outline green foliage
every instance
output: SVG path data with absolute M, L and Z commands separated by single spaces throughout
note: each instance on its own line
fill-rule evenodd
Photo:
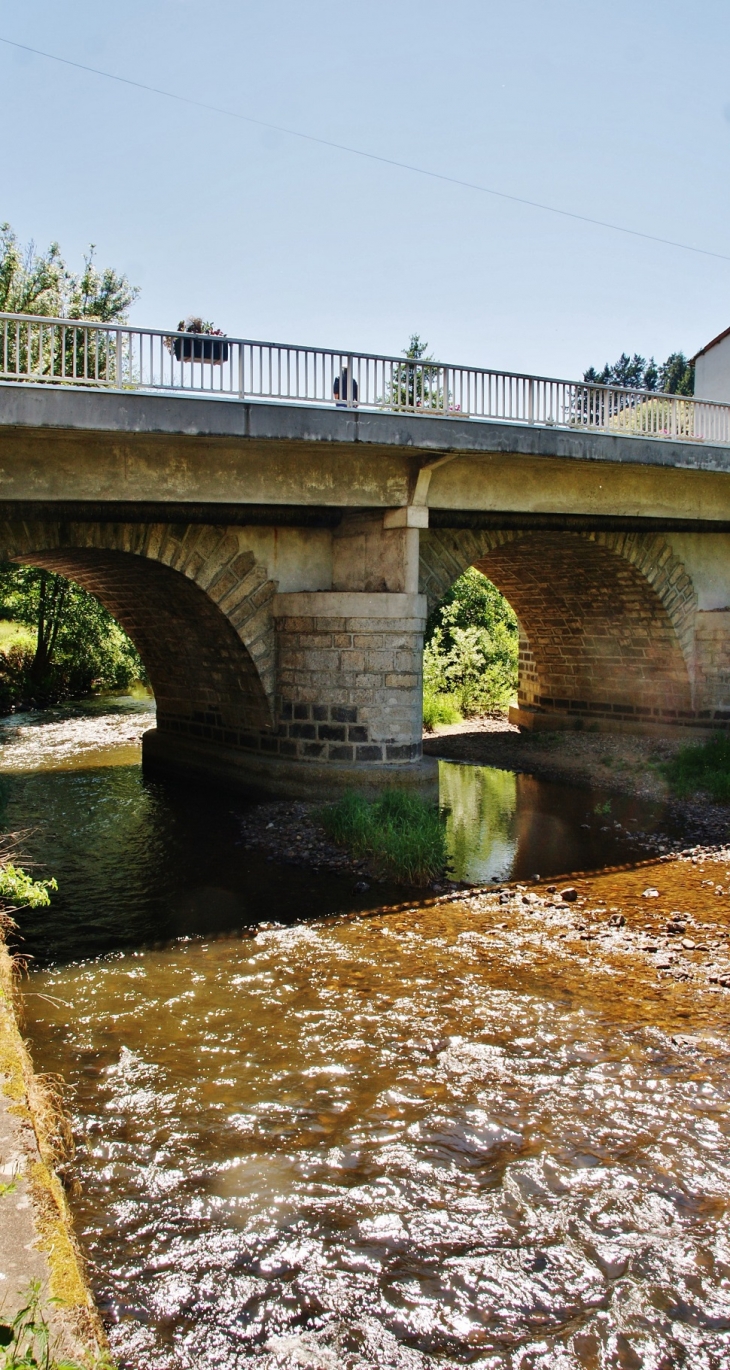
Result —
M 14 866 L 10 861 L 0 867 L 0 900 L 17 907 L 35 908 L 46 907 L 50 904 L 50 891 L 56 891 L 58 887 L 55 878 L 38 881 L 33 880 L 22 868 Z
M 428 344 L 415 332 L 410 338 L 408 347 L 402 351 L 407 360 L 395 367 L 384 401 L 388 408 L 418 409 L 422 408 L 443 410 L 445 406 L 444 392 L 439 380 L 439 367 L 426 365 L 434 359 L 426 353 Z
M 137 652 L 127 635 L 97 599 L 72 582 L 45 570 L 7 565 L 0 567 L 0 615 L 35 630 L 35 647 L 16 642 L 0 652 L 0 712 L 25 703 L 43 707 L 63 699 L 86 695 L 93 689 L 125 689 L 134 679 L 144 679 L 144 668 Z
M 3 223 L 0 227 L 0 311 L 76 319 L 98 320 L 102 322 L 123 321 L 130 306 L 139 292 L 130 283 L 127 277 L 109 268 L 99 271 L 94 264 L 94 245 L 90 246 L 81 273 L 74 273 L 67 267 L 57 243 L 52 243 L 44 253 L 38 253 L 33 242 L 23 249 L 9 224 Z
M 583 379 L 589 383 L 691 396 L 694 392 L 694 369 L 683 352 L 671 353 L 663 364 L 657 366 L 652 356 L 647 363 L 645 358 L 638 354 L 629 355 L 623 352 L 614 364 L 606 363 L 600 372 L 591 366 L 584 374 Z
M 474 568 L 469 568 L 454 584 L 428 620 L 424 653 L 424 716 L 438 722 L 447 720 L 434 718 L 434 700 L 446 699 L 452 708 L 467 716 L 508 704 L 516 689 L 519 629 L 516 617 L 504 597 L 485 576 Z
M 432 731 L 436 726 L 456 724 L 462 721 L 462 714 L 453 696 L 424 688 L 423 701 L 423 726 L 428 731 Z
M 373 803 L 353 792 L 347 792 L 338 803 L 323 810 L 321 820 L 329 836 L 356 855 L 374 857 L 384 871 L 402 882 L 418 884 L 424 883 L 443 872 L 447 862 L 445 826 L 437 805 L 428 804 L 417 796 L 398 790 L 389 790 Z
M 730 736 L 720 734 L 703 744 L 695 744 L 683 748 L 668 762 L 660 767 L 676 794 L 684 796 L 700 791 L 708 793 L 713 799 L 722 803 L 730 803 Z
M 693 396 L 694 392 L 694 366 L 686 357 L 682 351 L 671 354 L 659 369 L 659 375 L 658 388 L 665 393 Z
M 56 1358 L 53 1353 L 50 1328 L 41 1303 L 41 1284 L 39 1280 L 31 1280 L 25 1305 L 20 1309 L 11 1323 L 0 1322 L 0 1370 L 85 1370 L 80 1362 Z M 49 1304 L 59 1302 L 52 1299 Z

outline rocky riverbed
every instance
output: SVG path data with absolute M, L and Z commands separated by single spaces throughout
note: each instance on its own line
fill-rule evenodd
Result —
M 487 942 L 482 943 L 491 960 L 508 962 L 518 977 L 522 966 L 533 969 L 542 952 L 554 971 L 557 966 L 565 989 L 588 970 L 615 977 L 628 1001 L 634 993 L 667 1006 L 668 992 L 679 1016 L 700 1016 L 705 1011 L 725 1015 L 730 1007 L 730 847 L 699 847 L 618 870 L 600 872 L 566 882 L 509 883 L 498 887 L 455 891 L 411 905 L 404 903 L 391 911 L 398 914 L 448 904 L 488 916 Z M 695 998 L 676 992 L 680 986 Z M 388 911 L 376 909 L 369 917 Z

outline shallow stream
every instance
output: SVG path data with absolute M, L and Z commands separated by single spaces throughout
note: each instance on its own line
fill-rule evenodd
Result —
M 488 900 L 352 918 L 404 893 L 384 886 L 355 894 L 352 880 L 280 867 L 237 846 L 238 800 L 145 783 L 138 766 L 138 733 L 151 719 L 139 702 L 119 702 L 8 723 L 4 753 L 5 823 L 28 832 L 23 845 L 60 880 L 52 912 L 25 919 L 26 946 L 39 960 L 28 987 L 28 1029 L 38 1069 L 63 1073 L 72 1086 L 81 1196 L 74 1202 L 78 1228 L 118 1360 L 131 1370 L 229 1370 L 244 1366 L 333 1368 L 461 1366 L 545 1370 L 686 1366 L 722 1370 L 730 1364 L 730 1267 L 727 1036 L 699 1031 L 688 1047 L 658 1012 L 622 998 L 623 981 L 591 964 L 567 978 L 547 950 L 531 951 Z M 457 875 L 479 880 L 627 860 L 631 825 L 648 831 L 661 815 L 626 803 L 605 814 L 606 797 L 453 765 L 442 775 Z

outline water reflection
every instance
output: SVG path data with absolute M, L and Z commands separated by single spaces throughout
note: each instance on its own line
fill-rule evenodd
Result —
M 244 848 L 240 830 L 245 801 L 224 791 L 146 780 L 140 766 L 140 736 L 154 721 L 154 703 L 124 698 L 61 707 L 46 714 L 19 715 L 4 721 L 0 784 L 3 827 L 23 833 L 23 849 L 39 873 L 53 873 L 60 887 L 49 909 L 23 911 L 19 916 L 23 952 L 39 962 L 64 961 L 183 936 L 209 936 L 269 919 L 282 922 L 402 900 L 409 892 L 386 882 L 358 892 L 355 879 L 290 869 Z
M 552 783 L 535 777 L 494 768 L 441 761 L 439 765 L 440 802 L 447 814 L 447 837 L 455 878 L 471 883 L 548 876 L 624 862 L 639 852 L 635 831 L 652 832 L 663 819 L 663 806 L 597 790 Z
M 447 814 L 447 839 L 453 872 L 457 879 L 477 883 L 507 879 L 512 871 L 518 848 L 517 825 L 518 793 L 518 776 L 511 771 L 439 762 L 439 786 L 440 802 Z
M 140 766 L 141 735 L 154 722 L 154 701 L 123 698 L 60 707 L 45 714 L 19 715 L 0 724 L 3 741 L 0 782 L 4 827 L 24 832 L 23 846 L 29 857 L 60 883 L 50 910 L 27 911 L 21 918 L 25 952 L 41 961 L 64 960 L 186 935 L 211 935 L 268 919 L 282 921 L 402 901 L 410 891 L 387 882 L 373 883 L 368 891 L 356 890 L 357 878 L 295 871 L 242 846 L 240 828 L 247 801 L 225 791 L 146 780 Z M 473 883 L 562 873 L 625 861 L 638 849 L 629 836 L 633 828 L 651 829 L 661 816 L 660 808 L 491 768 L 440 762 L 440 783 L 455 877 Z

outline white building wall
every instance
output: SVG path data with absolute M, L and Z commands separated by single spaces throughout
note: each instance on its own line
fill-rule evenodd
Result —
M 698 398 L 730 402 L 730 335 L 723 338 L 707 351 L 697 357 L 695 371 L 695 394 Z

